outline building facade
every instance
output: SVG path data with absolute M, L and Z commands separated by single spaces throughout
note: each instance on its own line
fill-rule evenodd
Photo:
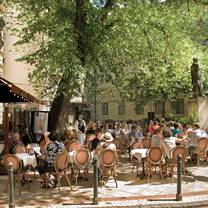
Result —
M 162 118 L 162 103 L 156 103 L 152 102 L 144 106 L 135 106 L 135 104 L 122 99 L 114 86 L 110 83 L 101 83 L 96 90 L 96 95 L 89 100 L 90 105 L 91 119 L 100 121 L 113 120 L 120 121 L 135 120 L 139 120 L 151 118 L 153 116 L 156 118 Z M 197 113 L 197 102 L 194 100 L 187 99 L 180 97 L 173 103 L 166 103 L 165 113 L 167 117 L 181 117 L 189 115 L 191 113 Z

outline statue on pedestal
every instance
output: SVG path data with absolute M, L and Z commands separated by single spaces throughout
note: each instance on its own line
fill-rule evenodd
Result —
M 191 75 L 192 83 L 193 97 L 195 98 L 204 96 L 203 95 L 203 88 L 201 79 L 200 75 L 200 71 L 199 67 L 198 60 L 197 58 L 193 58 L 193 62 L 191 66 Z

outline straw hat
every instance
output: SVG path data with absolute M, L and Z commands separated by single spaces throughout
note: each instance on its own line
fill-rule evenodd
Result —
M 67 131 L 71 131 L 76 129 L 72 126 L 67 126 L 66 129 Z
M 46 137 L 47 139 L 50 134 L 50 132 L 45 132 L 44 135 L 45 139 Z
M 112 137 L 111 133 L 107 132 L 103 135 L 102 139 L 103 141 L 108 142 L 112 142 L 113 141 L 113 137 Z

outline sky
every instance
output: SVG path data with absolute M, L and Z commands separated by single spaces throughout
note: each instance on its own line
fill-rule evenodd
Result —
M 101 8 L 105 5 L 106 1 L 107 0 L 90 0 L 90 2 L 96 6 L 96 7 Z

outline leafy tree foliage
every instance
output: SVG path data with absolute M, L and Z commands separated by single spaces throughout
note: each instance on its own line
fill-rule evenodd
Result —
M 191 96 L 191 87 L 189 67 L 193 56 L 201 57 L 203 53 L 201 41 L 204 37 L 206 26 L 197 24 L 202 22 L 206 23 L 206 15 L 199 15 L 202 11 L 206 12 L 207 8 L 199 2 L 193 1 L 168 1 L 162 2 L 155 0 L 146 1 L 142 0 L 134 0 L 130 1 L 118 0 L 95 1 L 83 0 L 6 0 L 5 4 L 14 11 L 18 11 L 17 15 L 18 25 L 15 31 L 19 38 L 17 45 L 33 48 L 25 56 L 20 59 L 34 66 L 34 70 L 30 77 L 37 89 L 41 89 L 42 95 L 51 93 L 54 97 L 52 109 L 52 130 L 60 129 L 65 121 L 70 98 L 78 93 L 83 83 L 88 91 L 101 82 L 104 78 L 113 82 L 122 96 L 138 104 L 145 104 L 151 101 L 172 101 L 181 93 Z M 206 60 L 203 65 L 206 69 Z
M 207 8 L 194 2 L 184 3 L 180 1 L 180 4 L 171 2 L 171 4 L 167 3 L 163 4 L 156 2 L 152 3 L 148 2 L 139 4 L 137 7 L 132 2 L 132 6 L 128 5 L 125 9 L 126 14 L 125 25 L 128 25 L 128 29 L 123 32 L 119 30 L 118 34 L 123 37 L 129 35 L 131 43 L 129 48 L 132 54 L 130 63 L 127 67 L 129 72 L 123 81 L 123 84 L 118 83 L 118 87 L 125 87 L 124 91 L 128 93 L 127 96 L 138 105 L 143 105 L 151 101 L 155 102 L 159 101 L 163 103 L 163 113 L 165 113 L 165 105 L 166 101 L 174 101 L 179 96 L 191 97 L 192 93 L 192 88 L 190 78 L 190 66 L 193 57 L 198 57 L 202 64 L 201 67 L 203 76 L 207 73 L 207 62 L 203 61 L 204 52 L 204 48 L 202 44 L 203 37 L 202 36 L 208 27 L 202 26 L 202 21 L 206 21 L 206 15 Z M 206 93 L 207 86 L 206 77 L 202 76 Z

